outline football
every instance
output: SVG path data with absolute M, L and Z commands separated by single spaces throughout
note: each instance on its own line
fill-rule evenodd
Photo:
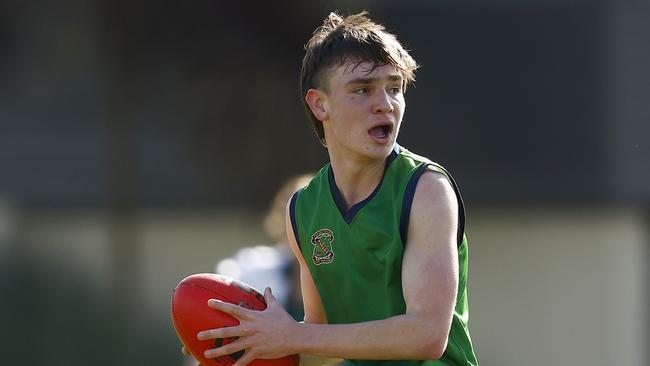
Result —
M 203 366 L 232 365 L 243 355 L 244 351 L 237 352 L 232 354 L 214 359 L 208 359 L 203 356 L 204 351 L 224 345 L 236 340 L 236 338 L 216 339 L 201 341 L 197 339 L 197 333 L 204 330 L 238 325 L 240 321 L 229 315 L 211 308 L 207 304 L 208 299 L 216 299 L 238 305 L 253 310 L 264 310 L 266 305 L 263 295 L 252 287 L 240 281 L 222 275 L 209 273 L 191 275 L 182 280 L 173 291 L 171 303 L 171 317 L 176 333 L 189 353 Z M 299 355 L 292 355 L 277 359 L 258 359 L 248 364 L 254 366 L 297 366 L 299 362 Z

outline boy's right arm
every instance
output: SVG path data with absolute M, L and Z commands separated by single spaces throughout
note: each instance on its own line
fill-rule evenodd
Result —
M 326 314 L 323 307 L 321 299 L 309 270 L 294 235 L 293 226 L 290 217 L 288 203 L 286 215 L 286 226 L 288 242 L 299 264 L 300 272 L 300 283 L 305 315 L 304 322 L 310 323 L 327 324 L 327 319 Z M 312 355 L 301 355 L 300 366 L 327 366 L 339 364 L 343 360 L 335 358 L 328 358 Z
M 304 322 L 316 324 L 327 324 L 327 319 L 321 299 L 305 260 L 300 249 L 296 238 L 295 237 L 289 211 L 289 204 L 287 204 L 286 217 L 286 227 L 288 242 L 299 264 L 300 272 L 300 283 L 305 315 Z

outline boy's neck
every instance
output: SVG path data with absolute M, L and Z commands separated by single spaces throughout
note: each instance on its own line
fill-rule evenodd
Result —
M 343 198 L 348 209 L 352 206 L 366 199 L 375 189 L 381 181 L 384 171 L 386 162 L 386 158 L 374 160 L 366 160 L 362 161 L 339 157 L 334 154 L 330 154 L 331 168 L 333 171 L 337 187 Z

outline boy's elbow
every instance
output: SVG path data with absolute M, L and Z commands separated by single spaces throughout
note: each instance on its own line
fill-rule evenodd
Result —
M 436 360 L 442 357 L 448 345 L 448 339 L 451 329 L 451 324 L 436 324 L 435 318 L 432 320 L 425 319 L 419 320 L 420 326 L 413 334 L 415 338 L 411 338 L 417 341 L 413 356 L 417 359 L 422 360 Z
M 441 342 L 436 343 L 431 349 L 431 354 L 429 355 L 431 360 L 436 360 L 440 358 L 443 354 L 447 348 L 447 337 L 443 337 L 445 338 L 439 341 Z
M 420 349 L 419 356 L 420 359 L 432 360 L 436 360 L 440 358 L 446 350 L 448 338 L 447 336 L 439 336 L 435 335 L 427 338 L 429 341 L 423 343 Z
M 442 356 L 446 349 L 447 345 L 447 339 L 445 336 L 444 339 L 435 340 L 429 344 L 428 351 L 426 354 L 426 359 L 432 360 L 436 360 L 440 358 Z

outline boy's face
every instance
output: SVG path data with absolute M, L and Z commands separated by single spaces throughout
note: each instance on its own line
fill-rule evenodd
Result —
M 405 102 L 403 92 L 403 77 L 394 66 L 390 65 L 379 66 L 370 72 L 375 65 L 369 61 L 359 64 L 353 62 L 348 62 L 329 72 L 329 85 L 328 92 L 323 95 L 323 108 L 325 112 L 322 119 L 328 149 L 337 149 L 345 154 L 350 153 L 360 158 L 371 159 L 382 159 L 389 155 L 395 144 L 405 107 Z

